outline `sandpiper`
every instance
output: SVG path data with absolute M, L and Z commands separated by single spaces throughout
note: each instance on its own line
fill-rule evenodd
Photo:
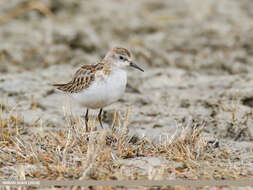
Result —
M 126 68 L 129 66 L 133 67 L 143 72 L 145 71 L 135 64 L 132 60 L 130 52 L 126 49 L 121 47 L 114 47 L 108 52 L 101 62 L 94 65 L 84 65 L 77 70 L 73 78 L 70 82 L 63 84 L 52 84 L 60 90 L 71 95 L 78 103 L 87 108 L 85 118 L 86 131 L 88 131 L 88 115 L 89 109 L 100 109 L 98 116 L 98 119 L 101 127 L 103 128 L 101 117 L 103 108 L 117 101 L 123 94 L 125 90 L 127 82 L 127 75 Z

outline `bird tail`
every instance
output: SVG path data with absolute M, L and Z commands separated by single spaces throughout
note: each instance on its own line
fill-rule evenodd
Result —
M 54 86 L 59 90 L 66 92 L 71 92 L 72 90 L 72 84 L 71 83 L 61 84 L 55 83 L 50 85 Z
M 53 83 L 52 85 L 51 83 L 51 85 L 56 87 L 57 89 L 63 91 L 67 91 L 65 90 L 66 84 Z
M 51 85 L 57 87 L 61 87 L 67 84 L 52 83 Z

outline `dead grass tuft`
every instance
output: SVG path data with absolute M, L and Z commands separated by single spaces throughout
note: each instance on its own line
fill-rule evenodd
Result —
M 231 162 L 229 153 L 224 148 L 216 147 L 212 143 L 208 142 L 202 132 L 205 126 L 205 122 L 198 123 L 194 122 L 177 131 L 172 137 L 166 136 L 161 136 L 160 142 L 156 143 L 149 141 L 146 137 L 140 138 L 136 136 L 130 136 L 128 126 L 130 115 L 130 109 L 127 109 L 123 117 L 120 112 L 115 112 L 112 125 L 110 129 L 96 130 L 98 123 L 94 117 L 89 123 L 90 132 L 85 132 L 85 125 L 82 117 L 66 116 L 66 125 L 57 130 L 48 130 L 44 127 L 42 131 L 34 130 L 28 130 L 30 126 L 25 126 L 21 116 L 15 115 L 12 108 L 8 114 L 1 113 L 0 118 L 0 178 L 33 179 L 61 180 L 74 179 L 88 179 L 103 180 L 112 179 L 116 180 L 129 179 L 144 179 L 185 178 L 189 179 L 212 178 L 218 179 L 231 178 L 235 179 L 241 177 L 241 173 L 245 173 L 242 168 L 238 169 Z M 152 166 L 152 159 L 157 158 L 161 160 L 161 164 L 157 166 Z M 139 162 L 145 163 L 151 161 L 149 167 L 143 167 L 137 163 Z
M 18 16 L 24 13 L 25 12 L 32 10 L 36 10 L 45 15 L 54 19 L 55 19 L 55 17 L 53 13 L 50 10 L 45 4 L 38 1 L 30 1 L 32 2 L 24 3 L 19 5 L 15 8 L 6 13 L 4 16 L 0 17 L 0 25 L 5 23 Z

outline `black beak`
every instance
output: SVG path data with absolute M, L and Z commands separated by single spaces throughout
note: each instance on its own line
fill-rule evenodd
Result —
M 143 72 L 145 71 L 134 63 L 132 62 L 130 62 L 130 66 L 135 68 Z

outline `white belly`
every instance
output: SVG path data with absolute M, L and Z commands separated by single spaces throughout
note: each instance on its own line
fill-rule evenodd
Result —
M 102 108 L 111 104 L 118 100 L 123 94 L 125 90 L 127 81 L 127 75 L 125 71 L 123 70 L 117 70 L 111 72 L 110 76 L 106 76 L 103 80 L 95 80 L 89 87 L 78 93 L 73 93 L 71 96 L 83 106 L 91 109 L 95 109 Z

